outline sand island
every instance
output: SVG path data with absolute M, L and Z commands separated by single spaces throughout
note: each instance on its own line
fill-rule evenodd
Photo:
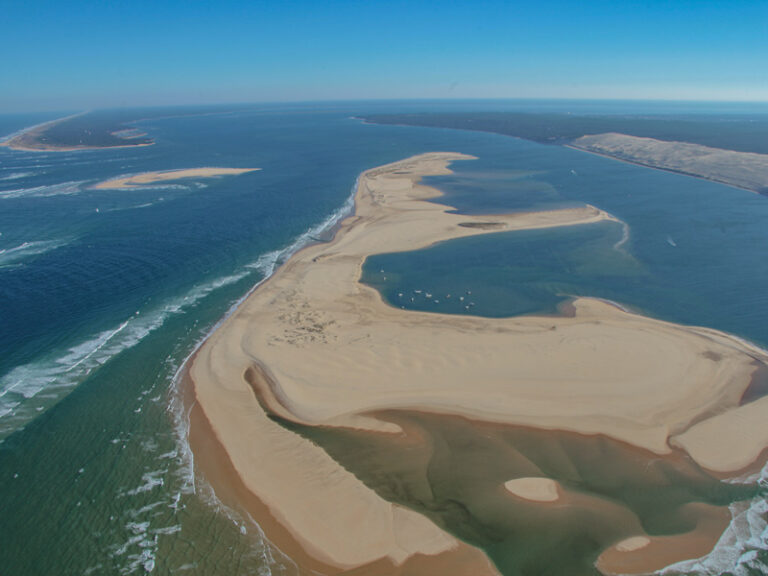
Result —
M 682 326 L 633 314 L 596 299 L 576 298 L 568 314 L 495 319 L 400 310 L 384 302 L 377 290 L 359 283 L 363 263 L 370 254 L 416 250 L 448 239 L 517 230 L 593 224 L 615 218 L 593 206 L 543 212 L 474 216 L 451 213 L 449 207 L 432 201 L 440 192 L 419 182 L 423 176 L 449 174 L 449 163 L 472 158 L 454 153 L 429 153 L 370 170 L 360 175 L 354 214 L 342 223 L 333 241 L 304 248 L 262 285 L 203 344 L 188 367 L 191 443 L 198 465 L 224 501 L 244 509 L 258 521 L 268 539 L 295 561 L 303 574 L 496 574 L 506 558 L 492 543 L 508 534 L 489 536 L 471 526 L 475 518 L 497 516 L 487 522 L 526 521 L 508 533 L 538 537 L 533 552 L 521 551 L 526 570 L 561 553 L 575 574 L 614 573 L 644 572 L 708 553 L 730 521 L 729 502 L 751 497 L 750 489 L 722 484 L 716 476 L 735 475 L 760 462 L 768 442 L 768 397 L 741 401 L 768 359 L 764 351 L 728 334 L 705 328 Z M 456 509 L 453 496 L 434 506 L 429 501 L 459 482 L 468 499 Z M 553 543 L 580 541 L 567 551 L 543 547 L 550 532 L 563 537 Z M 663 498 L 637 499 L 644 489 Z M 575 523 L 579 538 L 568 532 Z
M 136 188 L 161 182 L 172 181 L 191 178 L 209 178 L 230 175 L 237 175 L 254 171 L 261 170 L 258 168 L 232 168 L 210 167 L 146 172 L 140 174 L 106 180 L 91 186 L 92 189 L 127 189 Z

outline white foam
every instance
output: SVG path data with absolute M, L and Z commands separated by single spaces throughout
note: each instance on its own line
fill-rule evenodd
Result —
M 0 268 L 18 264 L 22 261 L 33 256 L 37 256 L 52 251 L 69 243 L 69 240 L 59 239 L 61 240 L 44 240 L 23 242 L 22 244 L 9 248 L 0 249 Z
M 171 535 L 180 532 L 182 528 L 180 525 L 174 525 L 165 527 L 162 528 L 152 529 L 151 532 L 158 535 Z
M 181 376 L 189 360 L 197 351 L 203 343 L 226 319 L 230 317 L 252 292 L 271 277 L 277 268 L 295 253 L 312 242 L 317 241 L 317 237 L 330 230 L 353 211 L 355 194 L 358 186 L 358 179 L 356 179 L 350 194 L 341 207 L 333 212 L 317 225 L 311 227 L 289 245 L 281 249 L 262 254 L 257 260 L 245 267 L 259 271 L 262 277 L 250 290 L 235 302 L 221 319 L 198 341 L 182 364 L 178 367 L 172 379 L 168 410 L 174 422 L 174 428 L 180 460 L 180 470 L 183 475 L 184 482 L 182 492 L 193 493 L 232 521 L 242 531 L 251 526 L 264 542 L 269 544 L 261 547 L 260 556 L 263 561 L 258 573 L 263 576 L 272 575 L 270 568 L 278 563 L 282 566 L 291 565 L 298 572 L 296 564 L 267 539 L 257 522 L 249 516 L 244 519 L 237 513 L 222 503 L 216 496 L 210 484 L 195 475 L 194 456 L 189 444 L 190 406 L 185 408 L 180 389 Z M 279 563 L 275 558 L 274 553 L 280 557 Z
M 21 188 L 9 190 L 0 190 L 0 199 L 30 198 L 53 197 L 51 196 L 69 195 L 78 194 L 81 190 L 81 185 L 86 181 L 70 181 L 61 183 L 27 188 Z
M 36 172 L 15 172 L 4 176 L 0 177 L 0 181 L 6 181 L 19 179 L 34 175 Z
M 728 572 L 736 576 L 749 576 L 768 573 L 768 567 L 758 559 L 759 551 L 768 551 L 768 502 L 762 494 L 747 503 L 736 503 L 731 506 L 732 520 L 714 548 L 708 555 L 698 559 L 678 563 L 664 569 L 658 574 L 671 576 L 683 572 L 699 574 L 709 576 L 715 576 Z M 764 491 L 768 488 L 768 462 L 763 468 L 757 481 Z
M 135 518 L 153 510 L 160 506 L 164 505 L 166 503 L 163 501 L 159 501 L 146 505 L 136 510 L 129 510 L 128 513 L 131 517 Z
M 215 290 L 236 282 L 251 273 L 248 269 L 235 274 L 221 277 L 192 288 L 183 296 L 169 300 L 162 306 L 131 317 L 113 328 L 99 333 L 64 351 L 59 351 L 49 356 L 28 364 L 16 366 L 0 378 L 0 440 L 40 414 L 39 401 L 44 400 L 45 407 L 49 407 L 73 388 L 87 378 L 89 374 L 122 352 L 134 346 L 162 325 L 171 316 L 183 313 Z M 32 398 L 39 403 L 33 405 Z
M 165 482 L 164 479 L 164 475 L 169 471 L 166 469 L 154 470 L 156 471 L 147 472 L 142 475 L 142 484 L 133 489 L 122 492 L 120 495 L 125 496 L 133 496 L 150 491 L 157 487 L 163 486 Z

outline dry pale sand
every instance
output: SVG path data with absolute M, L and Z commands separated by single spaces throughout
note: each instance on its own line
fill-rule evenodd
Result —
M 297 254 L 242 304 L 202 346 L 190 368 L 196 400 L 241 480 L 313 559 L 342 570 L 383 560 L 399 566 L 409 558 L 443 557 L 460 544 L 424 517 L 381 499 L 317 446 L 269 420 L 265 408 L 283 417 L 307 423 L 397 431 L 398 427 L 365 414 L 376 409 L 405 408 L 463 415 L 482 420 L 605 435 L 663 454 L 671 452 L 670 438 L 690 449 L 693 456 L 713 468 L 742 467 L 755 459 L 766 444 L 762 433 L 749 437 L 716 423 L 736 408 L 764 351 L 715 330 L 680 326 L 628 313 L 602 301 L 582 298 L 573 302 L 574 316 L 495 319 L 404 311 L 385 304 L 376 290 L 358 283 L 363 262 L 369 254 L 412 250 L 451 238 L 502 231 L 593 223 L 613 217 L 593 207 L 512 215 L 470 216 L 448 213 L 450 207 L 424 201 L 441 193 L 418 183 L 423 175 L 449 174 L 448 163 L 470 157 L 434 152 L 365 172 L 359 180 L 355 215 L 344 221 L 332 243 L 309 246 Z M 492 573 L 487 562 L 478 562 L 475 574 Z M 694 437 L 684 436 L 694 423 L 701 431 Z M 768 416 L 754 425 L 768 431 Z
M 129 189 L 140 186 L 165 181 L 171 181 L 189 178 L 205 178 L 229 175 L 237 175 L 258 170 L 260 168 L 232 168 L 203 167 L 199 168 L 147 172 L 136 175 L 106 180 L 91 187 L 93 189 Z
M 525 477 L 523 478 L 518 478 L 505 482 L 504 487 L 512 494 L 523 499 L 535 502 L 553 502 L 559 499 L 558 483 L 554 480 L 548 478 L 532 477 Z
M 715 148 L 686 142 L 666 141 L 617 133 L 606 133 L 582 136 L 571 143 L 572 147 L 622 160 L 647 166 L 681 173 L 722 183 L 760 193 L 768 193 L 768 155 Z

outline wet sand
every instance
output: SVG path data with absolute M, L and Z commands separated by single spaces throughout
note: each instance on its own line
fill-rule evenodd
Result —
M 484 233 L 592 223 L 614 218 L 592 206 L 549 212 L 480 216 L 450 214 L 449 207 L 425 201 L 441 193 L 418 183 L 422 176 L 449 173 L 448 163 L 470 157 L 435 152 L 365 172 L 359 180 L 355 215 L 345 220 L 331 243 L 311 246 L 298 253 L 245 301 L 202 346 L 189 369 L 197 405 L 246 490 L 262 503 L 276 523 L 314 560 L 342 571 L 383 563 L 391 567 L 440 562 L 464 549 L 439 520 L 384 498 L 339 463 L 315 442 L 286 429 L 286 425 L 332 428 L 397 437 L 404 432 L 400 425 L 371 413 L 383 409 L 417 410 L 471 418 L 500 425 L 521 425 L 610 438 L 659 456 L 678 458 L 689 446 L 697 459 L 716 469 L 736 469 L 752 463 L 766 446 L 761 435 L 745 438 L 709 421 L 743 408 L 766 413 L 761 400 L 739 406 L 757 365 L 767 360 L 764 351 L 715 330 L 675 325 L 628 313 L 604 302 L 583 298 L 573 301 L 573 317 L 475 318 L 404 311 L 387 306 L 376 291 L 359 283 L 362 262 L 370 254 L 418 249 L 443 240 Z M 605 548 L 625 538 L 644 534 L 623 529 L 611 537 L 599 536 Z M 473 557 L 472 574 L 494 573 L 483 555 Z M 695 533 L 694 526 L 672 524 L 677 534 Z M 685 431 L 703 426 L 694 438 L 684 438 Z M 734 457 L 733 443 L 746 444 Z M 514 475 L 499 480 L 500 490 Z M 768 418 L 756 425 L 766 432 Z M 560 504 L 531 502 L 536 507 Z
M 91 187 L 93 189 L 129 189 L 153 184 L 159 182 L 172 181 L 190 178 L 207 178 L 230 175 L 237 175 L 258 170 L 260 168 L 230 168 L 202 167 L 200 168 L 184 169 L 147 172 L 131 176 L 112 179 L 101 182 Z

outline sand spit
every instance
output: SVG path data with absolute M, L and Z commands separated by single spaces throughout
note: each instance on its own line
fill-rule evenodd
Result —
M 570 146 L 582 150 L 646 166 L 677 172 L 718 182 L 759 193 L 768 193 L 768 155 L 720 149 L 684 142 L 664 141 L 651 138 L 631 136 L 619 133 L 600 134 L 583 136 L 573 141 Z
M 131 133 L 132 129 L 122 131 L 124 135 L 119 137 L 127 142 L 121 145 L 105 146 L 94 146 L 84 145 L 66 146 L 51 144 L 42 140 L 46 131 L 56 125 L 86 114 L 86 112 L 82 112 L 33 126 L 16 133 L 0 143 L 0 147 L 7 147 L 13 150 L 32 152 L 65 152 L 69 151 L 143 147 L 153 145 L 155 142 L 130 143 L 130 139 L 145 135 L 138 133 Z
M 237 175 L 258 170 L 260 168 L 245 168 L 247 169 L 233 168 L 202 167 L 198 168 L 147 172 L 131 176 L 112 179 L 101 182 L 91 187 L 93 189 L 129 189 L 149 185 L 160 182 L 179 180 L 189 178 L 206 178 L 229 175 Z
M 580 298 L 573 302 L 574 316 L 495 319 L 404 311 L 385 305 L 377 291 L 358 282 L 367 255 L 418 249 L 443 240 L 500 231 L 586 224 L 613 218 L 594 206 L 549 212 L 472 216 L 448 213 L 449 207 L 425 201 L 441 193 L 418 182 L 425 175 L 449 174 L 448 163 L 471 157 L 449 153 L 424 154 L 365 172 L 359 179 L 355 215 L 344 221 L 332 243 L 309 246 L 297 254 L 251 296 L 200 348 L 189 370 L 197 403 L 241 481 L 311 558 L 341 571 L 383 563 L 403 569 L 414 562 L 441 565 L 460 548 L 458 541 L 423 516 L 382 499 L 315 444 L 276 424 L 264 408 L 295 422 L 398 432 L 400 427 L 367 414 L 374 410 L 402 408 L 461 415 L 480 420 L 605 435 L 660 454 L 671 452 L 670 441 L 714 416 L 736 409 L 764 352 L 728 335 L 708 329 L 684 327 L 631 314 L 599 300 Z M 744 467 L 765 448 L 761 434 L 746 439 L 717 426 L 718 442 L 709 448 L 699 441 L 694 455 L 715 468 Z M 494 573 L 488 562 L 475 558 L 474 574 Z M 731 442 L 748 442 L 750 449 L 733 458 Z M 768 417 L 757 425 L 768 430 Z

